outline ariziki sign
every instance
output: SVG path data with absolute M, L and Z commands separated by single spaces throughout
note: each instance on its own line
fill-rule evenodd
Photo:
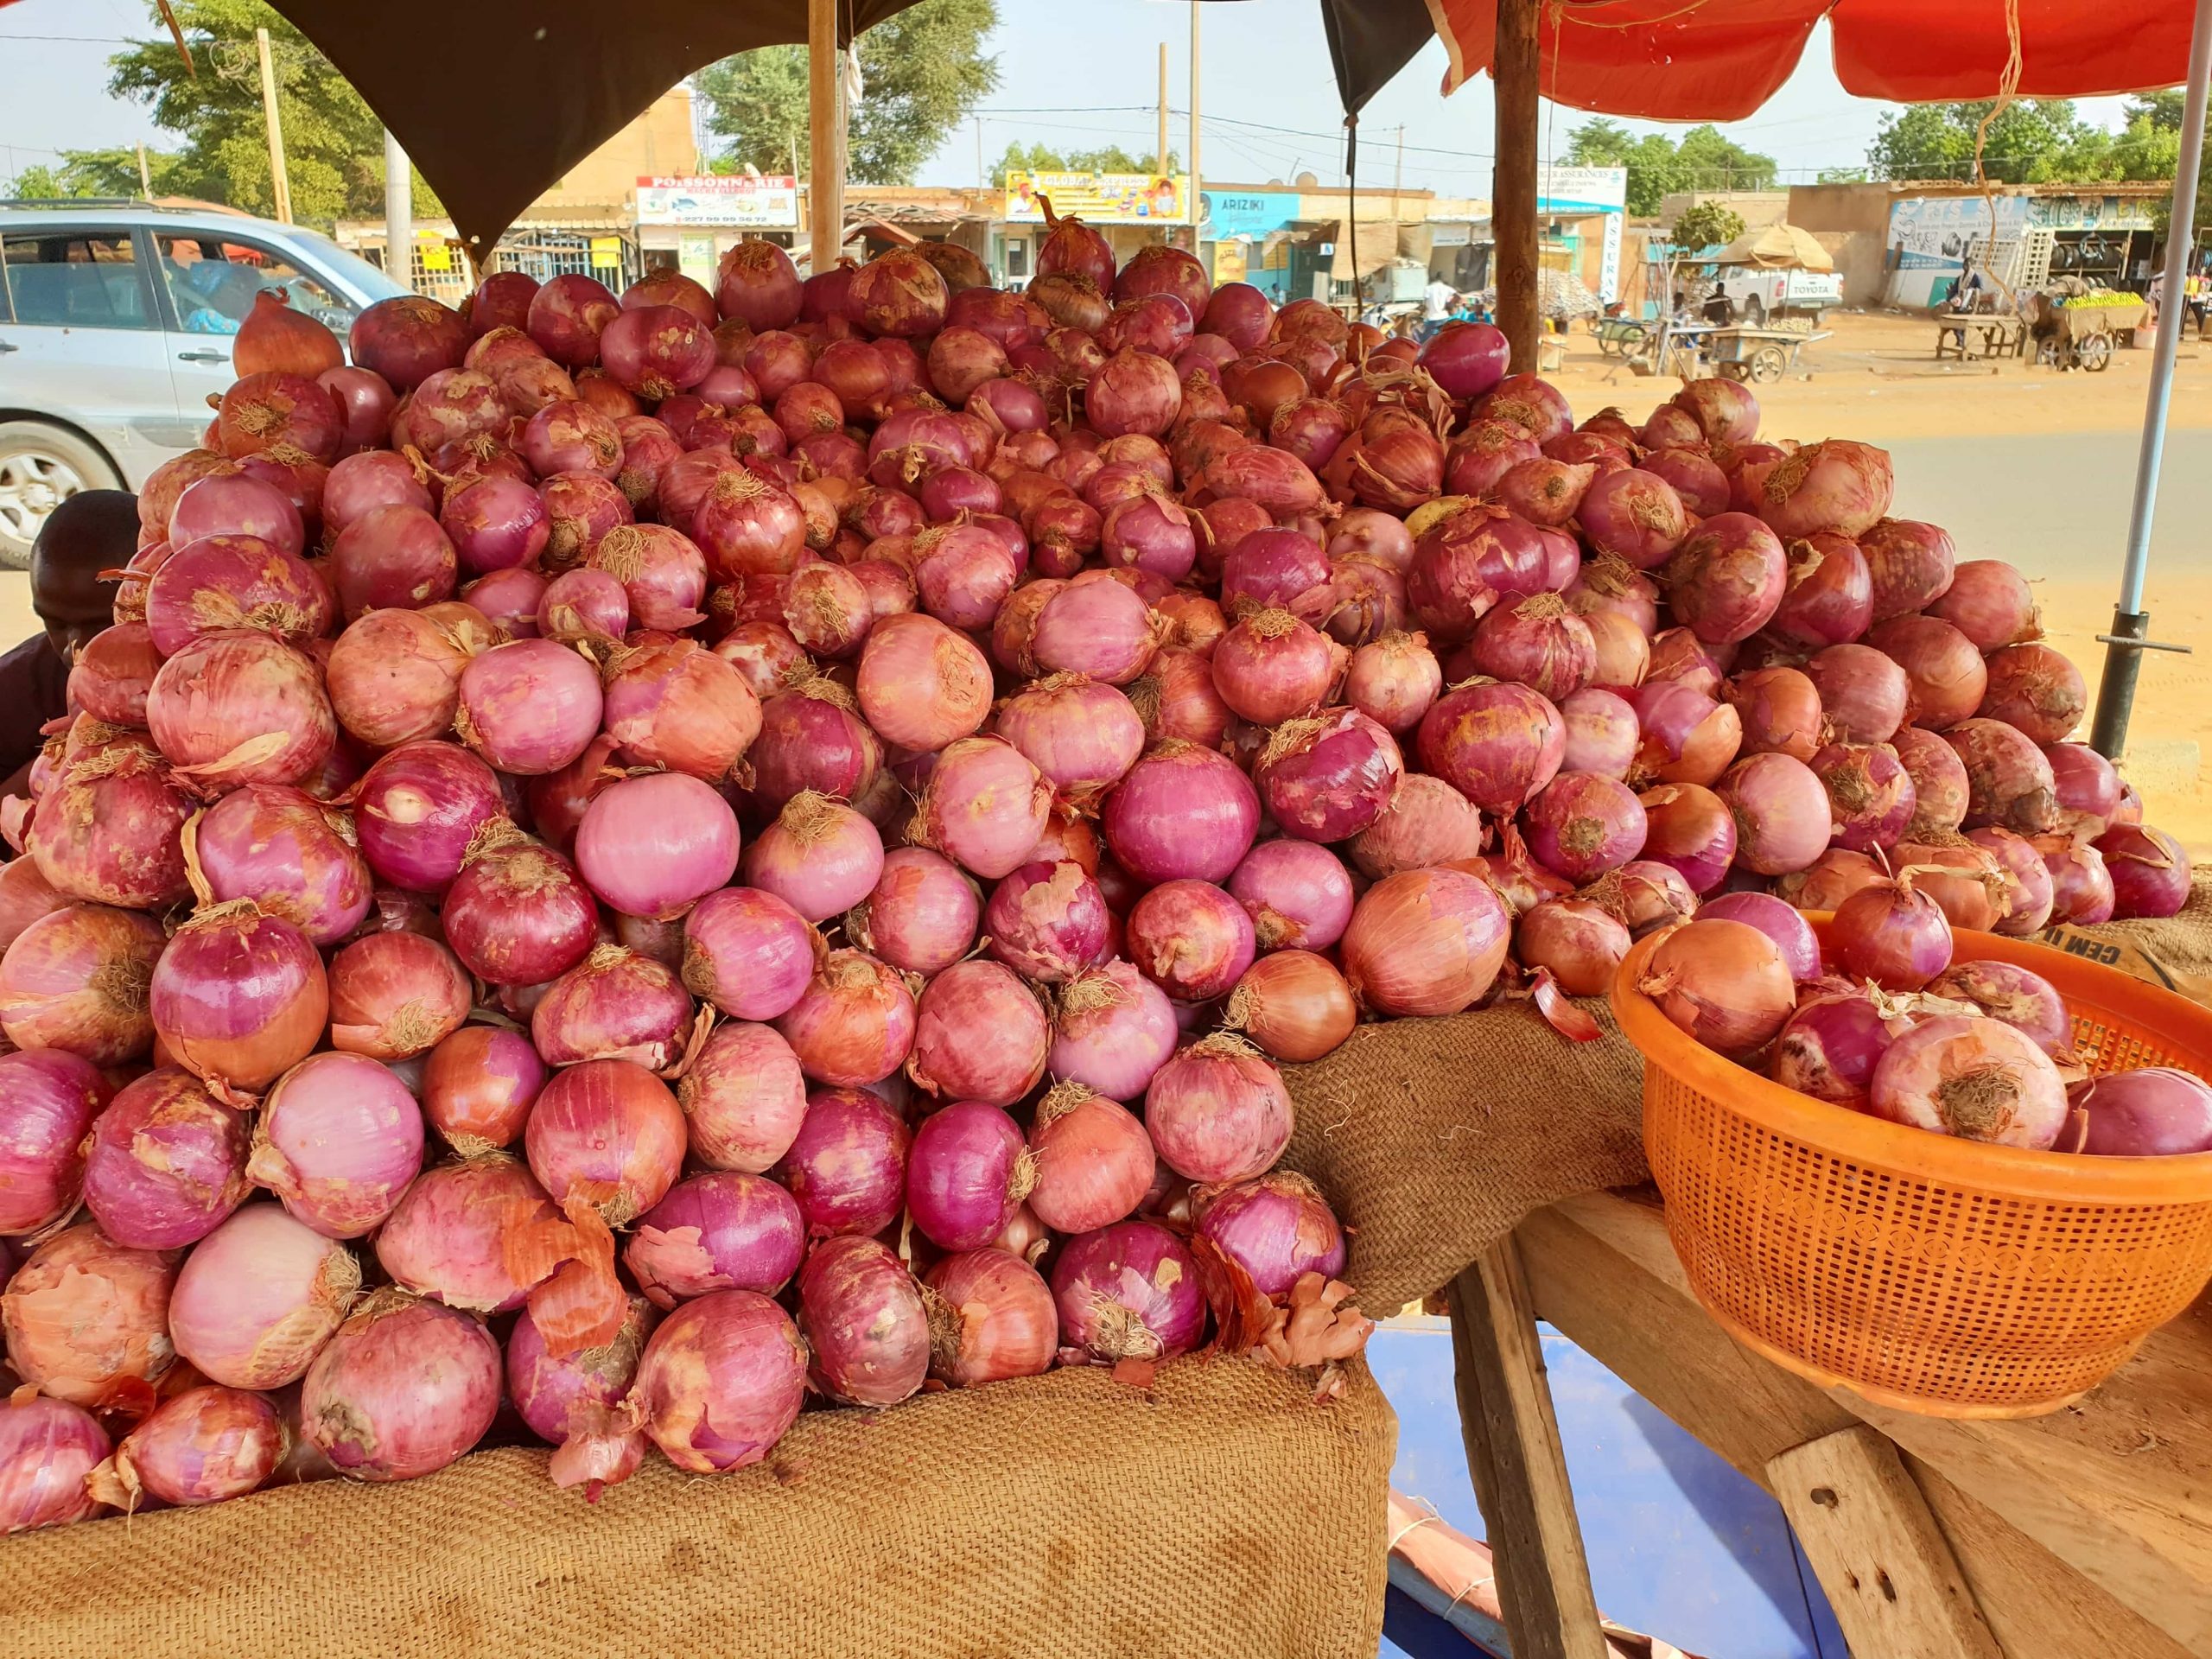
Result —
M 639 177 L 636 190 L 638 222 L 642 225 L 758 228 L 795 228 L 798 224 L 798 179 L 789 175 L 705 175 Z

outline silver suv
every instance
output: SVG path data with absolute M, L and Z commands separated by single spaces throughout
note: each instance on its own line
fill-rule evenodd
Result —
M 39 527 L 58 500 L 83 488 L 137 487 L 161 462 L 197 444 L 210 416 L 206 398 L 232 383 L 231 340 L 264 287 L 286 289 L 295 308 L 327 323 L 342 341 L 361 308 L 404 291 L 378 269 L 313 231 L 207 207 L 180 210 L 124 200 L 72 200 L 0 206 L 0 566 L 24 568 Z

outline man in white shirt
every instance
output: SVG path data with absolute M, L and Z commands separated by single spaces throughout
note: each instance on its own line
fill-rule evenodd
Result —
M 1424 339 L 1437 333 L 1456 309 L 1459 297 L 1458 292 L 1440 277 L 1432 280 L 1424 291 L 1422 335 Z

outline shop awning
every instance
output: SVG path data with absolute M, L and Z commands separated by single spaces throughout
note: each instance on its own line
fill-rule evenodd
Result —
M 1999 96 L 2017 27 L 2020 97 L 2079 97 L 2116 94 L 2179 84 L 2187 73 L 2191 9 L 2176 0 L 1553 0 L 1541 10 L 1542 95 L 1560 104 L 1610 114 L 1664 120 L 1733 121 L 1757 111 L 1794 73 L 1815 22 L 1828 18 L 1836 77 L 1856 96 L 1903 102 L 1979 99 Z M 1496 0 L 1428 0 L 1450 57 L 1446 92 L 1493 66 Z

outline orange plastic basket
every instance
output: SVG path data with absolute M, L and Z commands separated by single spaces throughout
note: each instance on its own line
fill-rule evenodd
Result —
M 2025 1151 L 1959 1140 L 1872 1118 L 1788 1090 L 1699 1046 L 1634 988 L 1659 939 L 1639 941 L 1618 972 L 1611 1001 L 1623 1031 L 1645 1057 L 1643 1135 L 1672 1241 L 1699 1300 L 1729 1332 L 1781 1366 L 1824 1386 L 1844 1384 L 1877 1404 L 1948 1417 L 2022 1417 L 2050 1412 L 2080 1397 L 2123 1363 L 2148 1333 L 2185 1309 L 2212 1274 L 2212 1153 L 2162 1159 L 2112 1159 Z M 2014 962 L 2052 982 L 2074 1015 L 2077 1049 L 2094 1071 L 2171 1065 L 2212 1079 L 2212 1010 L 2120 973 L 2039 944 L 1961 931 L 1955 957 Z

